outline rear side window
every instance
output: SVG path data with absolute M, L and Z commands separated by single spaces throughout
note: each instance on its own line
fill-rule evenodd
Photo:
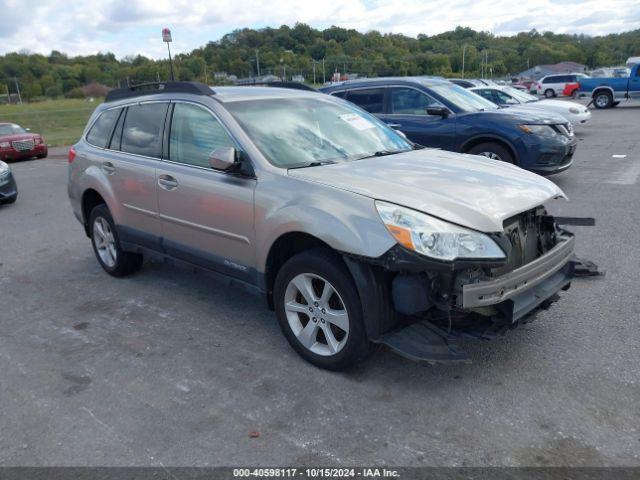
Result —
M 432 106 L 441 105 L 436 100 L 424 93 L 410 88 L 394 88 L 391 95 L 392 112 L 393 114 L 418 115 L 427 115 L 426 109 Z
M 161 144 L 162 130 L 168 103 L 149 103 L 147 104 L 129 106 L 127 110 L 122 132 L 121 149 L 124 152 L 151 157 L 159 158 L 161 156 L 162 148 Z
M 380 114 L 384 112 L 384 90 L 380 88 L 376 89 L 370 89 L 354 90 L 348 91 L 347 100 L 355 104 L 371 113 Z
M 218 120 L 208 111 L 195 105 L 178 103 L 175 106 L 172 119 L 169 146 L 169 157 L 171 161 L 197 166 L 208 167 L 210 154 L 219 147 L 235 147 L 234 143 Z
M 102 112 L 91 128 L 86 137 L 87 142 L 94 146 L 102 148 L 106 147 L 112 133 L 114 125 L 120 112 L 120 109 L 112 109 Z

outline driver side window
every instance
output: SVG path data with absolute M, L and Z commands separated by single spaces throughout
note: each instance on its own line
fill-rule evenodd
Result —
M 426 111 L 428 107 L 442 106 L 440 103 L 425 93 L 409 88 L 394 88 L 391 93 L 391 113 L 399 115 L 427 115 Z
M 176 103 L 172 116 L 169 144 L 169 157 L 171 161 L 191 165 L 203 167 L 209 167 L 209 157 L 214 150 L 220 147 L 235 147 L 234 143 L 220 123 L 210 112 L 198 106 L 190 104 Z

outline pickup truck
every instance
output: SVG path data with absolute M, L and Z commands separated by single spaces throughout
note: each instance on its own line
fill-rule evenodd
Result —
M 614 107 L 619 104 L 621 100 L 640 100 L 640 64 L 636 64 L 632 68 L 629 76 L 620 78 L 611 77 L 601 78 L 589 78 L 581 79 L 579 83 L 579 94 L 582 98 L 586 96 L 591 97 L 596 108 L 600 109 Z

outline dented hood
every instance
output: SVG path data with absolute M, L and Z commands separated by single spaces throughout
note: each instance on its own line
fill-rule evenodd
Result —
M 515 166 L 481 157 L 429 149 L 423 149 L 398 154 L 320 166 L 289 170 L 289 176 L 349 191 L 354 193 L 408 207 L 466 227 L 485 232 L 503 231 L 503 221 L 512 216 L 535 207 L 551 199 L 565 196 L 561 189 L 549 180 Z

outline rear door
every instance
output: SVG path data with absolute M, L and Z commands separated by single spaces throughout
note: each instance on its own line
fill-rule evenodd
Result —
M 169 102 L 143 102 L 118 109 L 118 117 L 115 129 L 110 136 L 99 165 L 109 182 L 120 208 L 118 213 L 114 216 L 121 240 L 128 241 L 152 248 L 158 248 L 161 231 L 158 215 L 158 207 L 156 187 L 156 167 L 162 154 L 162 133 Z M 87 140 L 92 135 L 90 131 Z
M 254 262 L 254 224 L 253 203 L 256 180 L 211 169 L 208 159 L 212 151 L 220 147 L 232 147 L 239 149 L 238 144 L 211 110 L 201 104 L 186 102 L 175 102 L 172 106 L 171 118 L 167 128 L 168 142 L 168 151 L 158 168 L 158 198 L 164 248 L 167 253 L 177 258 L 253 283 L 255 279 Z
M 640 65 L 635 67 L 635 72 L 632 68 L 631 76 L 628 79 L 628 89 L 629 97 L 635 99 L 640 99 Z
M 454 114 L 446 118 L 439 115 L 427 115 L 427 107 L 443 107 L 441 103 L 423 91 L 410 87 L 397 86 L 389 89 L 388 112 L 379 117 L 387 124 L 403 132 L 411 141 L 425 146 L 450 150 L 454 148 L 456 132 L 456 118 Z

